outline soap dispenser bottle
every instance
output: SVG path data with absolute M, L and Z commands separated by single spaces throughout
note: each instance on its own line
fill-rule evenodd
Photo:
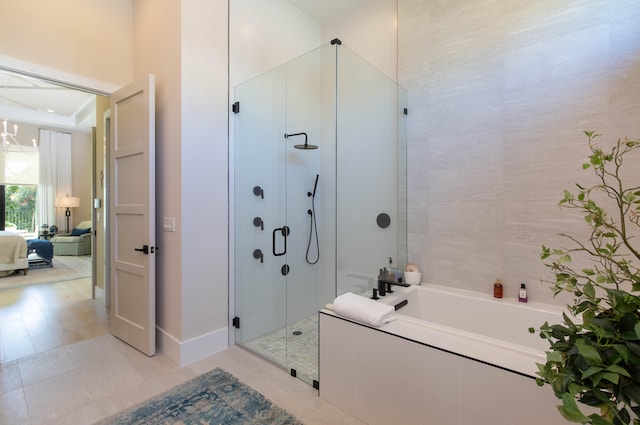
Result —
M 394 264 L 392 258 L 393 257 L 388 257 L 388 266 L 389 280 L 396 281 L 398 281 L 399 273 L 398 269 Z
M 503 296 L 503 286 L 500 279 L 497 279 L 494 284 L 493 291 L 493 296 L 496 298 L 502 298 Z
M 526 288 L 525 283 L 521 283 L 521 285 L 519 291 L 519 296 L 518 301 L 526 303 L 528 300 L 527 292 Z

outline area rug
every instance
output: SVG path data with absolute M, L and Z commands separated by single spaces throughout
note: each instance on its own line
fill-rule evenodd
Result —
M 303 424 L 281 408 L 274 405 L 261 394 L 246 385 L 224 370 L 218 368 L 176 387 L 139 405 L 99 422 L 99 425 L 214 425 L 261 425 L 265 424 L 292 425 L 301 425 Z
M 54 256 L 53 261 L 53 267 L 49 267 L 29 269 L 27 275 L 23 275 L 22 272 L 12 274 L 12 275 L 0 278 L 0 290 L 35 284 L 45 284 L 91 277 L 91 256 Z

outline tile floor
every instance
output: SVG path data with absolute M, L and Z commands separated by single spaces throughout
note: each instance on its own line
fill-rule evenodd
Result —
M 2 356 L 0 367 L 0 424 L 14 425 L 67 424 L 89 424 L 141 402 L 178 384 L 216 367 L 222 367 L 307 424 L 345 425 L 362 423 L 319 398 L 316 390 L 267 361 L 237 346 L 181 369 L 162 354 L 149 358 L 111 336 L 108 332 L 108 317 L 104 310 L 102 299 L 90 300 L 90 284 L 87 278 L 81 280 L 42 285 L 0 291 L 0 341 Z
M 295 369 L 297 373 L 297 377 L 310 384 L 315 380 L 318 380 L 318 315 L 315 314 L 293 324 L 242 344 L 240 344 L 279 365 L 286 365 L 286 370 Z

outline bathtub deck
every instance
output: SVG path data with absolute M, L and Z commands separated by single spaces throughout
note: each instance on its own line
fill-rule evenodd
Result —
M 566 423 L 555 407 L 561 402 L 555 398 L 551 387 L 538 387 L 533 377 L 537 369 L 536 360 L 544 362 L 544 353 L 534 348 L 505 342 L 440 325 L 423 321 L 396 313 L 396 321 L 374 328 L 340 317 L 328 309 L 320 312 L 320 397 L 330 402 L 370 425 L 383 425 L 391 423 L 413 424 L 492 425 L 562 425 Z M 458 302 L 455 298 L 447 301 L 454 304 Z

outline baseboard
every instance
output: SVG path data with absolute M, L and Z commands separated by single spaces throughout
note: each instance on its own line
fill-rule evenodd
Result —
M 157 349 L 172 360 L 181 367 L 188 365 L 194 362 L 205 358 L 228 348 L 228 328 L 227 327 L 181 342 L 160 328 L 156 328 Z

